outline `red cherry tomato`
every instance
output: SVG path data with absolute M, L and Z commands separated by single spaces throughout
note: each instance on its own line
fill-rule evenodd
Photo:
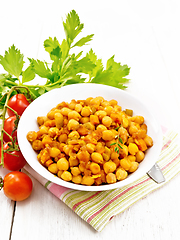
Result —
M 22 114 L 29 104 L 29 103 L 26 98 L 23 94 L 17 94 L 13 96 L 12 96 L 8 102 L 8 106 L 10 107 L 17 112 L 17 114 L 21 116 Z M 9 116 L 11 116 L 15 115 L 15 113 L 9 109 L 7 107 L 7 112 Z
M 9 170 L 12 171 L 17 171 L 24 167 L 26 163 L 26 161 L 21 152 L 22 151 L 12 151 L 10 152 L 4 152 L 4 167 Z M 6 143 L 3 145 L 3 149 L 5 150 L 9 148 L 8 143 Z M 1 159 L 1 152 L 0 153 L 0 161 Z M 0 149 L 1 150 L 1 147 Z
M 15 126 L 14 121 L 16 120 L 16 116 L 10 116 L 12 117 L 8 117 L 4 122 L 4 129 L 9 135 L 13 134 L 12 135 L 13 139 L 15 139 L 15 136 L 17 140 L 17 131 L 15 130 L 16 131 L 12 134 L 12 130 L 13 131 Z M 3 139 L 5 142 L 9 142 L 10 140 L 9 136 L 8 135 L 4 133 L 3 135 Z
M 33 186 L 31 178 L 26 174 L 22 172 L 16 171 L 14 171 L 9 173 L 4 177 L 3 184 L 3 190 L 5 195 L 9 198 L 14 201 L 21 201 L 27 199 L 30 195 L 32 191 Z

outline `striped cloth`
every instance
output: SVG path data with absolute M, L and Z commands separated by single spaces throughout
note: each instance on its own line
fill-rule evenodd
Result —
M 161 169 L 166 179 L 166 182 L 159 184 L 156 183 L 146 175 L 145 175 L 137 181 L 123 188 L 106 191 L 96 192 L 76 191 L 78 190 L 69 189 L 50 182 L 39 175 L 28 165 L 24 169 L 34 177 L 51 192 L 68 206 L 79 216 L 93 227 L 96 231 L 102 231 L 104 228 L 114 216 L 121 213 L 126 209 L 136 202 L 144 197 L 151 192 L 161 187 L 179 173 L 180 169 L 180 145 L 179 147 L 176 140 L 178 135 L 174 132 L 163 129 L 163 145 L 161 153 L 157 162 Z

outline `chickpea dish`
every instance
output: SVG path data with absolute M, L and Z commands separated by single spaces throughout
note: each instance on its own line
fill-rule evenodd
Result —
M 62 102 L 48 112 L 46 116 L 41 116 L 37 117 L 37 122 L 39 126 L 39 132 L 32 131 L 28 132 L 27 137 L 33 148 L 37 153 L 37 160 L 53 174 L 65 181 L 69 181 L 77 184 L 81 184 L 89 186 L 94 185 L 110 184 L 123 180 L 136 171 L 140 163 L 144 159 L 146 151 L 153 146 L 153 141 L 151 137 L 147 135 L 147 127 L 143 116 L 133 116 L 133 111 L 129 109 L 123 110 L 116 100 L 107 101 L 102 97 L 90 97 L 85 100 L 71 100 L 71 103 Z

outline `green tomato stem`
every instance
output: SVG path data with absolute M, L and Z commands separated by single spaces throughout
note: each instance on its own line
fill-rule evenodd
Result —
M 13 142 L 13 139 L 11 135 L 7 133 L 3 128 L 1 133 L 2 135 L 2 131 L 4 133 L 10 138 L 11 142 Z
M 12 92 L 17 89 L 22 88 L 26 89 L 28 93 L 29 96 L 30 94 L 29 89 L 27 87 L 21 86 L 13 86 L 8 93 L 5 93 L 0 100 L 1 100 L 5 97 L 3 96 L 7 96 L 6 99 L 3 110 L 1 115 L 2 119 L 1 136 L 1 161 L 0 166 L 1 164 L 4 168 L 4 158 L 3 139 L 4 131 L 5 133 L 4 129 L 5 115 L 6 117 L 7 108 L 10 108 L 16 115 L 17 118 L 17 115 L 19 120 L 19 117 L 16 111 L 15 111 L 9 107 L 8 106 L 8 102 Z M 10 135 L 6 133 L 10 138 L 12 142 L 13 145 L 14 143 L 12 136 L 10 136 Z

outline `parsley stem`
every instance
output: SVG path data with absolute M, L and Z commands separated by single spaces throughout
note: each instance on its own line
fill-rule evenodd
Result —
M 10 80 L 6 80 L 6 84 L 7 83 L 10 85 L 14 86 L 18 86 L 18 83 L 15 82 Z
M 19 77 L 17 78 L 18 80 L 20 86 L 21 84 L 21 82 Z

